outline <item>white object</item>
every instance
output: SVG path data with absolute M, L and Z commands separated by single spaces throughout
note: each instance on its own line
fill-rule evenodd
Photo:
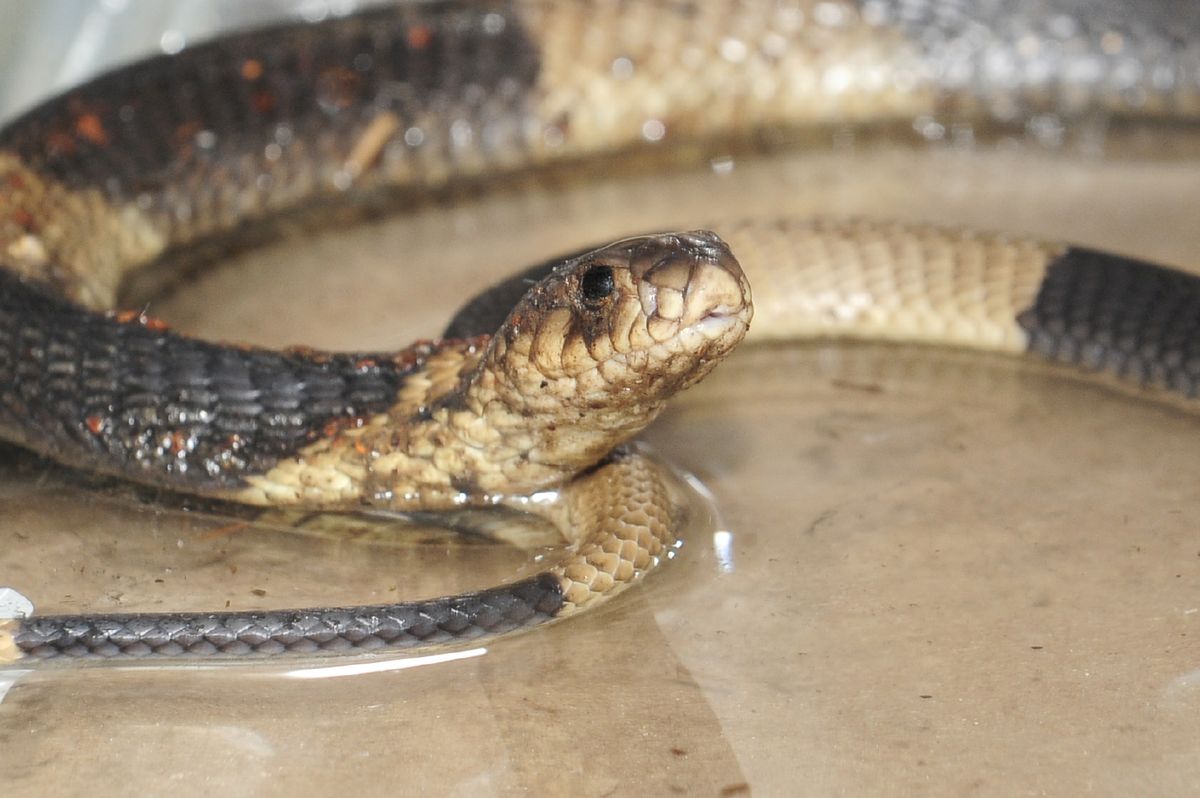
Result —
M 12 588 L 0 587 L 0 619 L 25 618 L 33 614 L 34 606 L 25 596 Z

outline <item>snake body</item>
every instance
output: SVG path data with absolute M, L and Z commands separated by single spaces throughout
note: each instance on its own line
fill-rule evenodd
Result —
M 162 487 L 258 505 L 407 509 L 487 503 L 561 486 L 564 499 L 551 512 L 573 545 L 560 562 L 530 579 L 473 594 L 393 605 L 288 611 L 35 617 L 0 623 L 0 659 L 259 653 L 359 649 L 461 640 L 559 618 L 615 594 L 655 566 L 679 524 L 669 488 L 641 455 L 620 447 L 653 419 L 671 395 L 702 378 L 744 336 L 752 314 L 748 283 L 732 253 L 773 278 L 757 300 L 756 334 L 764 337 L 859 336 L 1033 353 L 1195 395 L 1200 377 L 1200 281 L 1182 273 L 1104 253 L 1008 237 L 872 222 L 756 221 L 699 232 L 640 236 L 557 259 L 486 292 L 451 324 L 449 338 L 390 353 L 273 352 L 190 339 L 146 315 L 117 310 L 129 277 L 194 256 L 209 257 L 285 216 L 324 214 L 509 173 L 654 151 L 663 147 L 750 146 L 835 124 L 891 129 L 914 120 L 988 119 L 1001 128 L 1047 107 L 1065 116 L 1122 118 L 1131 108 L 1104 91 L 1048 93 L 1017 84 L 1003 99 L 937 82 L 928 39 L 913 40 L 912 26 L 927 23 L 951 42 L 962 11 L 923 18 L 928 4 L 605 2 L 561 4 L 533 2 L 418 2 L 328 22 L 243 33 L 115 71 L 34 108 L 0 133 L 0 436 L 64 463 Z M 1190 120 L 1200 109 L 1196 85 L 1182 78 L 1144 90 L 1136 112 Z M 1156 56 L 1183 74 L 1170 52 Z

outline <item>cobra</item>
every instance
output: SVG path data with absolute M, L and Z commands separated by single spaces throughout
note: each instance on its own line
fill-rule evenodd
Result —
M 573 545 L 537 577 L 472 594 L 390 605 L 276 611 L 31 617 L 0 624 L 0 658 L 232 655 L 398 647 L 468 639 L 564 617 L 619 593 L 655 567 L 677 532 L 677 509 L 655 466 L 623 445 L 649 423 L 673 394 L 699 380 L 744 337 L 753 315 L 749 285 L 734 252 L 759 276 L 755 334 L 765 338 L 848 335 L 1033 353 L 1195 392 L 1193 327 L 1200 305 L 1194 277 L 1117 256 L 1015 238 L 873 222 L 749 221 L 709 231 L 640 236 L 566 257 L 489 291 L 451 325 L 457 336 L 388 353 L 271 352 L 190 339 L 143 314 L 118 310 L 130 276 L 193 256 L 209 256 L 281 218 L 306 218 L 509 174 L 622 155 L 639 157 L 665 137 L 680 144 L 754 142 L 767 131 L 792 132 L 857 115 L 851 100 L 835 109 L 806 76 L 849 55 L 771 4 L 747 7 L 741 40 L 760 43 L 732 58 L 718 18 L 723 3 L 419 3 L 324 23 L 242 34 L 121 69 L 33 109 L 0 132 L 0 435 L 58 461 L 159 487 L 258 505 L 406 509 L 494 503 L 552 487 L 564 494 L 552 517 Z M 834 10 L 875 70 L 898 70 L 917 54 L 888 16 L 826 2 Z M 928 88 L 885 79 L 872 104 L 884 123 L 939 109 Z M 667 42 L 692 55 L 666 65 L 657 54 Z

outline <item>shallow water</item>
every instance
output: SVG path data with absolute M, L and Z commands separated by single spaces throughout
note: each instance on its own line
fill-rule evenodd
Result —
M 179 795 L 359 792 L 495 795 L 790 794 L 1194 794 L 1200 787 L 1200 540 L 1196 532 L 1195 415 L 1190 410 L 1023 362 L 939 350 L 826 343 L 747 347 L 674 405 L 646 436 L 664 457 L 696 475 L 712 494 L 716 515 L 697 518 L 676 561 L 608 606 L 560 624 L 466 649 L 448 661 L 391 657 L 227 668 L 49 668 L 22 675 L 0 703 L 0 763 L 7 794 L 129 794 L 169 782 Z M 372 348 L 434 334 L 460 298 L 520 265 L 612 235 L 764 212 L 850 214 L 954 223 L 1061 238 L 1198 269 L 1200 162 L 1075 156 L 1003 149 L 991 152 L 869 150 L 722 162 L 717 169 L 497 193 L 248 255 L 149 308 L 186 331 L 260 343 Z M 0 574 L 45 611 L 230 605 L 247 607 L 385 600 L 403 591 L 431 595 L 482 586 L 528 568 L 528 551 L 421 531 L 406 546 L 372 535 L 261 529 L 196 510 L 165 509 L 93 489 L 20 453 L 4 452 L 0 488 Z M 369 665 L 356 675 L 323 667 Z

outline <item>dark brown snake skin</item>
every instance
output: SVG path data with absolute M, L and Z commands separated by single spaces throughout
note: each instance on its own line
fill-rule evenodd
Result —
M 802 77 L 816 69 L 826 92 L 851 64 L 882 64 L 886 70 L 949 59 L 956 36 L 982 25 L 1000 36 L 1005 23 L 950 3 L 825 3 L 796 15 L 772 3 L 716 4 L 598 1 L 579 5 L 538 2 L 410 3 L 318 25 L 299 25 L 238 35 L 117 70 L 34 109 L 0 130 L 0 435 L 73 467 L 97 470 L 161 487 L 253 503 L 341 508 L 446 506 L 554 486 L 578 472 L 615 496 L 603 511 L 581 503 L 569 518 L 602 519 L 636 503 L 640 521 L 580 542 L 572 560 L 537 577 L 475 594 L 385 606 L 242 613 L 43 616 L 0 623 L 0 659 L 338 651 L 456 641 L 533 625 L 611 594 L 652 568 L 671 533 L 670 503 L 634 454 L 615 448 L 650 421 L 672 393 L 698 380 L 740 337 L 693 341 L 637 375 L 637 402 L 610 405 L 593 396 L 571 413 L 588 421 L 571 432 L 534 398 L 583 385 L 585 371 L 564 365 L 611 350 L 677 346 L 653 331 L 692 312 L 670 310 L 675 293 L 714 293 L 714 315 L 750 318 L 745 279 L 722 240 L 708 232 L 640 239 L 557 259 L 485 293 L 451 323 L 448 342 L 419 344 L 397 353 L 275 352 L 226 346 L 175 335 L 155 319 L 115 310 L 130 275 L 193 257 L 209 258 L 285 216 L 372 205 L 507 173 L 653 149 L 662 137 L 696 146 L 758 146 L 802 131 L 844 125 L 929 132 L 962 121 L 1016 130 L 1049 108 L 1063 120 L 1160 116 L 1193 125 L 1200 108 L 1185 45 L 1147 49 L 1149 64 L 1173 81 L 1122 87 L 1142 94 L 1136 104 L 1101 89 L 1049 91 L 1018 79 L 999 97 L 976 66 L 941 69 L 941 78 L 850 82 L 833 106 Z M 744 260 L 820 270 L 838 288 L 878 274 L 894 289 L 898 311 L 849 327 L 830 314 L 770 310 L 795 294 L 784 280 L 764 291 L 763 337 L 858 334 L 1028 352 L 1196 395 L 1200 381 L 1200 281 L 1188 275 L 1119 257 L 1066 247 L 898 226 L 780 223 L 720 230 Z M 1103 54 L 1108 11 L 1070 17 L 1083 53 Z M 618 302 L 640 288 L 659 292 L 640 306 L 650 318 L 617 336 Z M 496 429 L 516 437 L 497 467 L 463 465 Z M 670 68 L 655 63 L 645 30 L 683 52 Z M 542 364 L 529 386 L 503 369 L 520 355 Z M 729 45 L 727 12 L 739 19 L 749 51 Z M 909 312 L 913 295 L 933 303 L 934 326 Z M 978 265 L 987 282 L 960 287 Z M 789 254 L 757 256 L 781 241 Z M 440 368 L 454 377 L 445 385 L 430 377 Z M 1147 41 L 1166 42 L 1150 25 Z

